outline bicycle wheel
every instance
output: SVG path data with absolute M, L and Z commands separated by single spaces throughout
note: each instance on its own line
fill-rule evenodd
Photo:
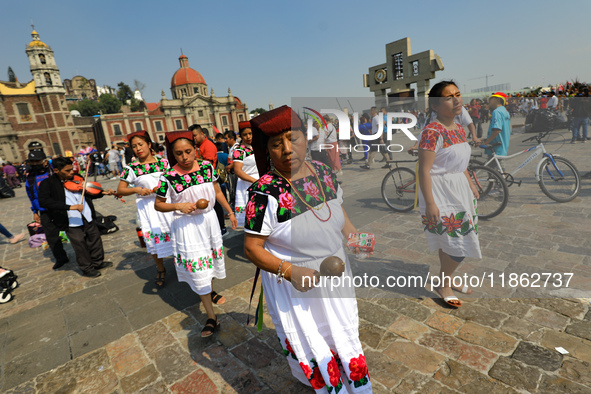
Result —
M 387 173 L 382 182 L 381 190 L 383 199 L 388 206 L 395 211 L 400 212 L 407 212 L 413 209 L 414 205 L 416 185 L 416 176 L 414 171 L 408 168 L 400 167 L 401 168 L 396 168 Z
M 553 157 L 555 165 L 550 158 L 546 157 L 539 168 L 539 185 L 543 193 L 552 199 L 558 202 L 568 202 L 574 199 L 578 194 L 580 190 L 580 178 L 577 168 L 568 160 L 561 157 Z
M 471 166 L 468 170 L 472 180 L 477 188 L 480 195 L 477 205 L 478 218 L 489 219 L 498 215 L 505 209 L 508 201 L 508 188 L 502 175 L 490 168 L 485 166 Z

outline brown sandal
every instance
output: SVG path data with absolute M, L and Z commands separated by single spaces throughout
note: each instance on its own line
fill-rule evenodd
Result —
M 210 319 L 207 320 L 205 325 L 201 332 L 201 337 L 204 338 L 211 337 L 209 336 L 213 335 L 216 330 L 219 329 L 220 325 L 219 321 L 218 321 L 216 317 L 216 320 L 210 318 Z
M 217 305 L 221 305 L 225 303 L 226 302 L 226 298 L 222 295 L 220 295 L 216 292 L 212 290 L 211 294 L 212 300 L 213 303 Z
M 165 283 L 166 270 L 165 269 L 161 271 L 159 269 L 157 272 L 157 277 L 155 278 L 155 282 L 157 286 L 161 288 L 164 287 Z

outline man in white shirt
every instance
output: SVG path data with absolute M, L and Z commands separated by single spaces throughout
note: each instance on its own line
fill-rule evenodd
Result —
M 326 147 L 322 147 L 323 144 L 325 144 L 325 130 L 317 123 L 319 122 L 314 122 L 314 124 L 311 128 L 312 132 L 312 137 L 309 143 L 310 155 L 313 160 L 319 161 L 331 167 L 331 164 L 328 156 Z
M 479 143 L 480 141 L 476 134 L 476 129 L 474 125 L 471 117 L 469 113 L 465 107 L 462 107 L 462 111 L 460 115 L 457 115 L 454 119 L 456 123 L 461 125 L 465 128 L 467 128 L 472 138 L 473 142 Z M 435 111 L 431 111 L 428 121 L 425 125 L 435 121 L 437 117 L 437 113 Z M 467 131 L 466 136 L 469 135 Z
M 553 110 L 557 110 L 558 108 L 558 99 L 555 95 L 555 92 L 553 91 L 549 92 L 550 98 L 547 103 L 547 108 Z
M 328 157 L 330 162 L 330 165 L 334 172 L 340 175 L 341 167 L 340 159 L 338 149 L 338 136 L 337 131 L 329 117 L 325 114 L 325 121 L 327 126 L 325 132 L 325 137 L 324 144 L 333 146 L 327 150 Z
M 121 162 L 121 158 L 119 150 L 116 149 L 114 145 L 112 145 L 112 148 L 108 151 L 106 156 L 105 157 L 107 160 L 109 164 L 109 168 L 112 172 L 113 176 L 114 177 L 110 179 L 116 179 L 117 176 L 119 176 L 119 166 L 118 162 Z

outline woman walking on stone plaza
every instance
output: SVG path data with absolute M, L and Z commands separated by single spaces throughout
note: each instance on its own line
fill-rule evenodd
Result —
M 472 292 L 466 285 L 456 288 L 449 281 L 443 283 L 444 276 L 452 278 L 453 273 L 465 257 L 481 258 L 477 222 L 477 206 L 478 192 L 467 171 L 471 150 L 466 138 L 466 134 L 462 126 L 454 122 L 454 117 L 461 113 L 463 102 L 459 89 L 453 81 L 443 81 L 433 86 L 429 94 L 429 108 L 437 113 L 437 119 L 424 127 L 419 139 L 419 205 L 425 233 L 431 251 L 438 251 L 441 267 L 440 273 L 442 282 L 437 291 L 447 304 L 454 307 L 460 307 L 463 303 L 453 294 L 452 289 L 467 293 Z
M 252 141 L 252 131 L 250 122 L 239 122 L 239 134 L 241 138 L 241 142 L 239 146 L 233 150 L 232 155 L 233 168 L 237 178 L 235 201 L 235 210 L 237 217 L 238 226 L 244 226 L 245 218 L 245 209 L 248 199 L 248 189 L 259 177 L 259 173 L 256 165 L 255 156 L 251 145 Z
M 164 258 L 172 255 L 172 244 L 170 236 L 170 223 L 172 219 L 172 214 L 167 212 L 159 212 L 155 210 L 155 189 L 158 185 L 161 174 L 169 167 L 167 160 L 156 157 L 152 147 L 152 141 L 147 131 L 138 131 L 126 136 L 129 142 L 137 161 L 129 163 L 125 166 L 117 189 L 117 193 L 124 196 L 136 194 L 136 201 L 138 222 L 137 226 L 141 231 L 142 237 L 148 251 L 153 257 L 157 267 L 156 285 L 160 287 L 164 286 L 166 272 L 163 262 Z
M 161 178 L 156 192 L 157 196 L 155 206 L 156 210 L 163 212 L 174 212 L 171 227 L 171 234 L 175 267 L 179 281 L 188 283 L 199 296 L 208 316 L 206 323 L 201 333 L 202 337 L 211 336 L 220 326 L 213 309 L 213 302 L 224 302 L 223 298 L 212 290 L 212 278 L 222 279 L 226 277 L 222 238 L 217 216 L 213 208 L 216 200 L 228 213 L 232 211 L 217 182 L 217 172 L 210 161 L 197 161 L 192 131 L 179 131 L 166 133 L 166 150 L 171 168 L 165 171 Z M 233 212 L 230 216 L 232 228 L 236 229 L 236 219 Z
M 263 114 L 251 120 L 254 135 L 253 146 L 261 178 L 251 187 L 246 211 L 245 236 L 245 251 L 247 258 L 261 270 L 262 285 L 268 308 L 284 354 L 294 376 L 320 393 L 342 392 L 367 393 L 372 391 L 365 358 L 359 338 L 357 305 L 353 287 L 338 287 L 329 293 L 329 288 L 313 287 L 310 280 L 303 281 L 304 277 L 313 278 L 318 272 L 320 264 L 328 256 L 336 256 L 345 262 L 344 275 L 351 278 L 350 266 L 342 243 L 343 237 L 356 231 L 342 207 L 343 193 L 331 168 L 321 163 L 306 161 L 307 141 L 303 125 L 296 113 L 286 105 Z

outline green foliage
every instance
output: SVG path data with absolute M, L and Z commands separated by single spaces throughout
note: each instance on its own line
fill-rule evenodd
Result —
M 142 110 L 141 103 L 142 103 L 141 101 L 134 98 L 131 98 L 130 101 L 130 111 L 133 112 L 138 112 Z
M 75 104 L 70 105 L 69 108 L 70 111 L 75 110 L 79 111 L 82 116 L 90 116 L 99 115 L 101 108 L 100 104 L 96 101 L 88 99 L 84 99 Z
M 118 83 L 117 97 L 122 104 L 127 104 L 127 101 L 132 99 L 133 97 L 133 92 L 130 87 L 126 84 L 122 82 Z
M 108 114 L 119 113 L 121 108 L 121 103 L 114 95 L 110 94 L 102 94 L 99 99 L 100 107 L 104 114 Z
M 250 114 L 257 114 L 259 115 L 264 113 L 268 111 L 262 108 L 257 108 L 255 109 L 251 111 L 250 110 Z

